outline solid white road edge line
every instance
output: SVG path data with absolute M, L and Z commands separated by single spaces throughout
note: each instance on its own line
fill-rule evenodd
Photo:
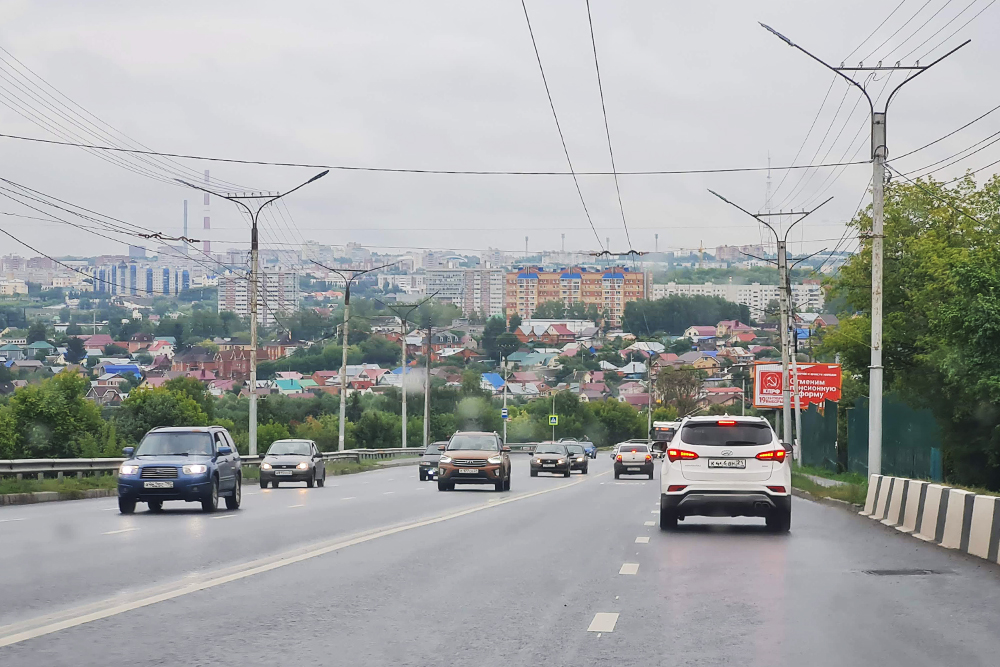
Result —
M 264 573 L 346 548 L 417 528 L 433 525 L 511 503 L 572 487 L 611 472 L 607 471 L 593 476 L 581 477 L 576 481 L 505 499 L 496 503 L 478 505 L 462 510 L 389 528 L 377 529 L 354 537 L 342 538 L 280 555 L 255 560 L 238 567 L 229 573 L 208 578 L 199 582 L 185 584 L 181 583 L 151 595 L 125 602 L 110 599 L 58 613 L 38 617 L 21 623 L 0 627 L 0 648 L 131 611 L 137 609 Z M 602 616 L 615 616 L 608 633 L 613 630 L 618 614 L 605 614 Z
M 112 535 L 129 532 L 134 531 L 139 529 L 133 527 L 131 528 L 127 528 L 103 532 L 102 535 Z

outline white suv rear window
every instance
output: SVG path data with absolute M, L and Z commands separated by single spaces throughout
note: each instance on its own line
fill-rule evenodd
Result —
M 755 446 L 768 444 L 772 442 L 772 431 L 769 425 L 741 422 L 726 424 L 715 422 L 699 422 L 687 424 L 683 427 L 681 433 L 682 442 L 692 445 L 719 446 Z

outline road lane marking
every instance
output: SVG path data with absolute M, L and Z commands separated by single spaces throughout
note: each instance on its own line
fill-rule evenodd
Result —
M 648 544 L 650 538 L 647 536 L 643 536 L 639 537 L 636 537 L 635 542 L 635 543 L 640 544 Z
M 280 554 L 266 557 L 208 575 L 195 582 L 176 582 L 138 592 L 141 597 L 122 602 L 119 598 L 112 598 L 0 627 L 0 648 L 121 614 L 158 603 L 254 576 L 354 546 L 407 531 L 448 521 L 486 510 L 579 485 L 611 471 L 606 471 L 597 475 L 579 478 L 575 481 L 504 499 L 494 504 L 484 504 L 414 522 L 367 531 L 351 537 L 337 538 Z
M 620 575 L 634 575 L 638 573 L 639 563 L 624 563 L 621 568 L 619 572 Z
M 345 500 L 343 501 L 349 500 L 356 499 L 356 497 L 345 497 L 340 500 Z
M 227 515 L 223 515 L 212 517 L 210 517 L 211 520 L 215 520 L 231 518 L 234 518 L 238 515 L 234 514 L 225 514 Z
M 132 527 L 104 532 L 103 531 L 102 535 L 112 535 L 124 533 L 138 530 L 138 528 Z
M 601 633 L 606 632 L 610 633 L 614 631 L 619 615 L 619 613 L 614 613 L 601 612 L 596 613 L 593 620 L 588 628 L 588 632 L 597 632 Z
M 396 493 L 393 491 L 386 491 L 388 492 L 383 492 L 383 495 L 388 495 Z
M 295 508 L 302 507 L 305 505 L 300 503 L 300 504 L 289 505 L 288 508 Z
M 644 526 L 655 526 L 655 521 L 645 521 L 644 524 Z
M 658 512 L 658 510 L 653 510 L 649 513 L 653 514 L 657 514 Z
M 0 519 L 0 523 L 9 522 L 23 521 L 27 519 L 23 517 L 22 518 L 2 519 Z M 113 508 L 111 509 L 115 509 L 117 508 Z

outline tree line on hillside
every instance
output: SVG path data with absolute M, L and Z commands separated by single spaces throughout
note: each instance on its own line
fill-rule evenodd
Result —
M 208 393 L 202 384 L 191 378 L 174 378 L 158 388 L 134 388 L 119 407 L 104 410 L 85 398 L 90 381 L 74 371 L 66 371 L 18 390 L 0 400 L 0 459 L 102 457 L 120 457 L 122 447 L 137 444 L 149 429 L 159 426 L 202 426 L 214 423 L 229 428 L 240 452 L 247 454 L 249 399 L 230 394 L 217 398 Z M 325 452 L 337 449 L 339 425 L 339 397 L 321 392 L 312 398 L 291 398 L 280 395 L 263 396 L 258 404 L 258 443 L 261 451 L 276 439 L 294 437 L 314 439 Z M 447 439 L 456 430 L 502 431 L 500 399 L 481 389 L 479 371 L 465 371 L 460 387 L 448 387 L 435 378 L 431 393 L 430 438 L 434 441 Z M 646 415 L 617 400 L 582 402 L 576 394 L 563 392 L 556 394 L 556 412 L 561 416 L 556 437 L 587 436 L 599 446 L 646 434 Z M 401 446 L 400 394 L 396 388 L 381 394 L 351 394 L 346 405 L 346 447 L 381 448 Z M 537 441 L 552 437 L 548 421 L 551 399 L 542 398 L 522 403 L 510 401 L 509 441 Z M 418 415 L 407 418 L 407 446 L 422 445 L 422 394 L 412 394 L 410 404 Z M 675 408 L 659 408 L 654 416 L 663 420 L 677 417 Z
M 1000 271 L 1000 177 L 994 177 L 979 188 L 969 176 L 951 186 L 922 178 L 915 183 L 895 181 L 885 186 L 885 227 L 883 360 L 886 391 L 894 391 L 914 407 L 931 409 L 942 431 L 944 473 L 948 481 L 1000 490 Z M 848 260 L 832 284 L 833 297 L 846 305 L 838 327 L 826 331 L 817 354 L 827 361 L 839 353 L 845 377 L 843 405 L 868 392 L 871 319 L 871 207 L 850 222 L 862 241 L 861 250 Z
M 672 295 L 665 298 L 654 300 L 637 300 L 626 304 L 623 317 L 623 330 L 643 336 L 650 336 L 660 333 L 679 335 L 691 326 L 704 325 L 714 325 L 721 320 L 738 320 L 745 323 L 750 323 L 750 314 L 748 306 L 727 301 L 720 297 L 697 295 L 692 296 Z

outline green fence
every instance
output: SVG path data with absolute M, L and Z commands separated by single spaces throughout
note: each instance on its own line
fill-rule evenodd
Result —
M 907 405 L 893 394 L 883 396 L 883 435 L 881 473 L 887 475 L 938 481 L 943 479 L 941 467 L 941 439 L 940 430 L 930 410 L 916 410 Z M 852 408 L 848 408 L 848 471 L 868 475 L 868 397 L 860 397 Z M 804 436 L 807 431 L 803 425 Z
M 811 404 L 808 409 L 802 412 L 801 421 L 802 431 L 801 435 L 802 465 L 825 468 L 834 472 L 838 471 L 837 464 L 837 410 L 838 406 L 836 402 L 826 401 L 822 412 L 816 404 Z

